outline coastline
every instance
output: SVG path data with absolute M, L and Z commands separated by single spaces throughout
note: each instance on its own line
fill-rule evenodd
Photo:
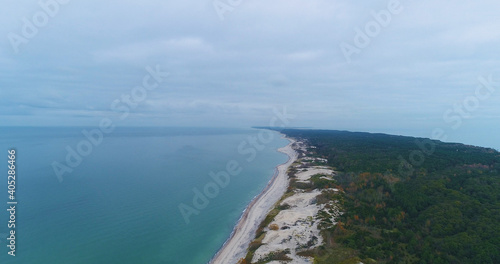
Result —
M 291 146 L 296 141 L 281 134 L 284 138 L 290 141 L 288 145 L 277 150 L 288 156 L 288 160 L 284 163 L 277 166 L 273 177 L 261 193 L 252 200 L 243 213 L 228 239 L 209 262 L 209 264 L 229 264 L 236 263 L 239 259 L 244 258 L 249 244 L 254 238 L 256 230 L 274 204 L 280 199 L 285 192 L 288 186 L 288 180 L 287 171 L 290 165 L 296 161 L 298 154 Z

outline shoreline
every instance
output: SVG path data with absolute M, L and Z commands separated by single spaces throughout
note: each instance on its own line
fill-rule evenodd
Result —
M 288 145 L 277 150 L 288 156 L 288 160 L 284 163 L 276 166 L 274 175 L 262 192 L 253 199 L 245 209 L 232 232 L 230 236 L 215 255 L 208 263 L 211 264 L 231 264 L 236 263 L 239 259 L 244 258 L 250 242 L 254 239 L 255 233 L 261 223 L 269 212 L 272 207 L 282 196 L 285 192 L 288 186 L 288 180 L 287 171 L 290 165 L 296 161 L 298 154 L 291 146 L 296 141 L 282 134 L 284 138 L 290 141 Z

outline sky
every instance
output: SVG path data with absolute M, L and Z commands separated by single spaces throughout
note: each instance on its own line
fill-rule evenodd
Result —
M 267 126 L 280 113 L 287 112 L 287 126 L 377 132 L 414 136 L 431 137 L 437 129 L 444 140 L 500 148 L 500 51 L 500 2 L 492 0 L 435 1 L 383 0 L 350 1 L 346 0 L 254 0 L 150 1 L 42 0 L 10 1 L 4 0 L 0 14 L 0 126 L 97 126 L 104 117 L 121 126 L 213 126 L 234 127 Z M 145 77 L 150 85 L 158 85 L 153 89 L 145 89 L 143 84 Z

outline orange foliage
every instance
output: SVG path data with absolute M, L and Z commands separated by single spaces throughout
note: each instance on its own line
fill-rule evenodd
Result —
M 403 211 L 402 210 L 397 218 L 400 222 L 402 220 L 405 219 L 406 215 L 407 214 Z
M 272 224 L 268 227 L 272 230 L 275 230 L 273 231 L 279 230 L 279 226 L 276 224 Z
M 345 231 L 345 227 L 344 229 L 343 224 L 340 220 L 337 224 L 337 225 L 341 231 Z

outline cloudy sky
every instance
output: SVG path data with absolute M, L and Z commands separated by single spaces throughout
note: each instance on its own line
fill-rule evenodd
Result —
M 0 126 L 21 125 L 52 126 L 71 125 L 94 126 L 104 117 L 116 120 L 116 124 L 126 126 L 213 126 L 246 127 L 256 125 L 269 125 L 276 109 L 295 116 L 289 126 L 324 128 L 390 133 L 430 137 L 435 129 L 442 129 L 448 140 L 497 147 L 488 141 L 500 142 L 500 51 L 500 2 L 492 0 L 435 1 L 381 0 L 350 1 L 346 0 L 214 0 L 182 1 L 148 0 L 144 1 L 118 0 L 101 1 L 89 0 L 28 0 L 24 1 L 3 1 L 0 16 Z M 148 75 L 147 67 L 160 69 L 170 74 L 155 89 L 147 90 L 147 94 L 139 93 L 144 77 Z M 141 96 L 126 118 L 111 105 L 134 91 Z

